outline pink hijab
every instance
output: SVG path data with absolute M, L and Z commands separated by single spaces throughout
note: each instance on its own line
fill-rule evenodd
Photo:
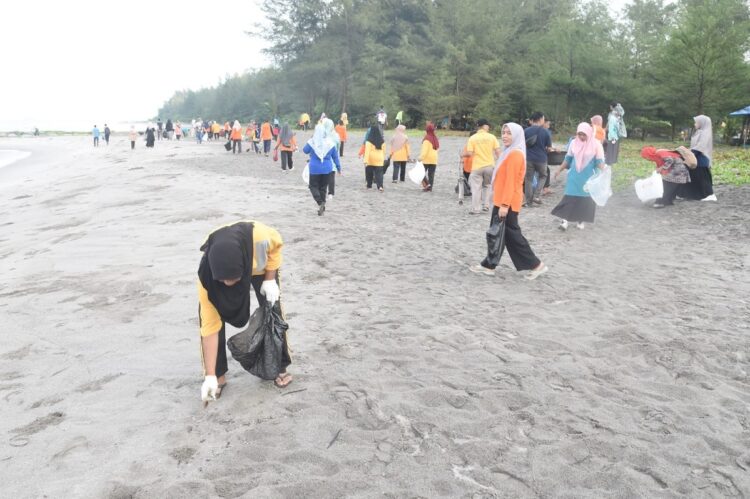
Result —
M 602 144 L 595 140 L 593 127 L 587 123 L 580 123 L 577 128 L 577 133 L 584 133 L 587 137 L 587 141 L 580 140 L 577 136 L 572 142 L 570 146 L 569 154 L 572 154 L 575 159 L 576 171 L 581 172 L 593 158 L 604 159 Z

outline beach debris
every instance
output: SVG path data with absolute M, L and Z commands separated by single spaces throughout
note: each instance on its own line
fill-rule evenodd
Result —
M 342 431 L 342 429 L 339 429 L 336 433 L 332 439 L 329 443 L 327 447 L 328 450 L 335 442 L 336 442 Z

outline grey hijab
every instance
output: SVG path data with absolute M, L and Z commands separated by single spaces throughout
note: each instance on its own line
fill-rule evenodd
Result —
M 699 151 L 708 158 L 710 162 L 712 158 L 713 146 L 712 123 L 710 117 L 703 115 L 694 117 L 696 129 L 691 138 L 691 148 Z

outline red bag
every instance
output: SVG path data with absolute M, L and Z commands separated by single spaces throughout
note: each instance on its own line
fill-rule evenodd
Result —
M 279 153 L 277 148 L 275 148 L 273 154 L 273 161 L 278 161 L 279 157 Z

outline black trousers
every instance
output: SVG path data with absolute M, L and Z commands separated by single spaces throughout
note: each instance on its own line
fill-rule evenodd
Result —
M 518 221 L 518 213 L 509 209 L 506 219 L 505 246 L 510 257 L 517 271 L 527 270 L 531 270 L 535 268 L 541 263 L 532 250 L 528 242 L 522 233 Z M 499 217 L 499 209 L 496 205 L 492 211 L 491 220 L 495 218 Z
M 371 188 L 374 180 L 378 188 L 383 188 L 383 166 L 372 166 L 368 165 L 365 169 L 367 188 Z
M 343 141 L 341 141 L 339 145 L 339 156 L 342 157 L 343 157 L 344 150 L 344 146 L 345 142 Z
M 318 205 L 325 204 L 330 177 L 329 174 L 310 174 L 309 179 L 309 188 L 313 197 Z
M 328 194 L 333 196 L 335 193 L 335 187 L 337 170 L 335 170 L 330 173 L 329 172 L 328 187 Z
M 135 147 L 135 141 L 131 141 L 131 149 L 132 151 Z
M 269 152 L 271 148 L 271 140 L 263 140 L 263 152 L 267 155 Z
M 293 162 L 292 151 L 280 151 L 281 157 L 281 166 L 282 170 L 293 169 Z
M 546 173 L 547 173 L 545 182 L 543 188 L 547 188 L 550 187 L 551 178 L 550 174 L 550 170 L 549 166 L 547 166 Z
M 432 164 L 432 165 L 425 164 L 424 166 L 426 171 L 426 175 L 430 189 L 432 188 L 434 181 L 435 173 L 436 169 L 436 165 Z
M 225 324 L 222 320 L 222 326 L 219 332 L 219 345 L 217 354 L 216 369 L 216 374 L 217 378 L 225 375 L 228 370 L 227 354 L 226 349 L 226 341 Z M 266 298 L 259 292 L 265 276 L 263 275 L 259 275 L 251 277 L 251 284 L 260 307 L 266 306 Z M 277 275 L 277 282 L 279 280 Z
M 393 169 L 392 180 L 397 181 L 395 180 L 400 180 L 401 182 L 405 182 L 406 165 L 406 161 L 393 161 Z
M 241 148 L 242 148 L 241 144 L 241 140 L 236 139 L 232 139 L 232 151 L 234 155 L 237 149 L 237 153 L 242 153 Z
M 673 205 L 676 197 L 681 191 L 681 190 L 685 184 L 679 184 L 666 181 L 663 181 L 663 190 L 664 190 L 662 198 L 659 199 L 655 202 L 662 204 L 666 206 Z

